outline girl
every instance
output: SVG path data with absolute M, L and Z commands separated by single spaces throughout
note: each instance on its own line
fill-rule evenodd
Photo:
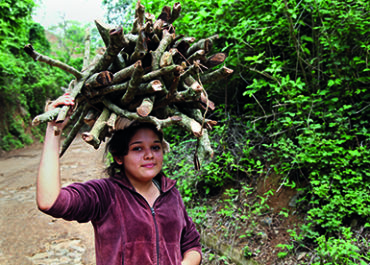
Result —
M 194 224 L 188 216 L 179 192 L 175 187 L 175 181 L 165 177 L 161 171 L 163 160 L 163 135 L 153 124 L 147 123 L 133 122 L 125 129 L 116 131 L 107 145 L 107 150 L 113 155 L 114 161 L 107 170 L 109 178 L 89 181 L 85 183 L 76 183 L 61 189 L 59 170 L 59 155 L 60 135 L 54 135 L 54 127 L 61 131 L 66 123 L 58 124 L 50 122 L 47 127 L 43 151 L 37 181 L 37 204 L 40 210 L 52 216 L 80 222 L 86 222 L 91 221 L 95 232 L 96 261 L 98 265 L 138 264 L 143 265 L 180 265 L 198 265 L 201 261 L 201 246 L 199 242 L 200 237 Z M 63 96 L 49 106 L 52 108 L 62 105 L 74 105 L 73 100 L 68 94 Z

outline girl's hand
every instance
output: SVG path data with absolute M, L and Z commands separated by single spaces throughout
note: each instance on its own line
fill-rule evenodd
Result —
M 74 106 L 74 98 L 70 96 L 71 95 L 67 92 L 54 101 L 51 101 L 47 103 L 45 107 L 45 111 L 49 111 L 61 106 Z M 54 121 L 49 122 L 50 125 L 54 127 L 59 131 L 63 129 L 69 119 L 69 115 L 62 123 L 57 123 Z
M 192 250 L 190 250 L 184 254 L 184 257 L 181 263 L 181 265 L 199 265 L 201 261 L 201 254 L 199 252 Z
M 45 107 L 45 111 L 49 111 L 54 109 L 57 107 L 66 105 L 73 106 L 74 106 L 74 98 L 70 96 L 70 95 L 68 92 L 61 96 L 57 99 L 53 101 L 48 102 Z

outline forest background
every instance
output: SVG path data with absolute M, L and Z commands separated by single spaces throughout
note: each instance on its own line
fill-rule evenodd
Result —
M 218 33 L 220 37 L 213 50 L 229 54 L 225 63 L 235 71 L 231 78 L 206 87 L 210 99 L 216 103 L 216 111 L 206 114 L 219 123 L 209 135 L 216 155 L 204 164 L 199 171 L 195 170 L 192 161 L 196 140 L 175 126 L 167 129 L 166 134 L 173 152 L 167 158 L 165 171 L 175 179 L 192 216 L 199 228 L 208 234 L 208 246 L 205 250 L 205 264 L 245 264 L 242 259 L 251 259 L 263 264 L 369 264 L 370 192 L 370 80 L 369 55 L 370 1 L 330 0 L 276 0 L 257 1 L 253 0 L 202 0 L 198 1 L 182 1 L 181 17 L 174 23 L 178 33 L 201 39 Z M 54 99 L 63 93 L 62 88 L 67 86 L 72 77 L 58 69 L 34 61 L 22 50 L 25 44 L 32 43 L 36 50 L 80 69 L 82 64 L 83 41 L 86 25 L 69 20 L 47 31 L 30 17 L 36 5 L 33 0 L 2 0 L 0 6 L 0 147 L 4 151 L 22 147 L 35 141 L 42 141 L 44 126 L 30 127 L 32 118 L 43 111 L 46 99 Z M 135 1 L 123 0 L 114 2 L 103 0 L 108 12 L 106 18 L 109 23 L 125 26 L 125 32 L 130 32 Z M 142 0 L 145 10 L 158 16 L 164 4 L 158 0 Z M 102 44 L 96 31 L 92 29 L 94 53 Z M 212 249 L 209 235 L 214 235 L 222 242 Z M 282 194 L 289 194 L 289 203 L 282 204 Z M 238 257 L 230 249 L 242 254 Z M 173 1 L 165 4 L 172 6 Z

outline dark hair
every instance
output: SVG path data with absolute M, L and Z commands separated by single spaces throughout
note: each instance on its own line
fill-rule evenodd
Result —
M 142 122 L 134 121 L 129 126 L 124 129 L 115 131 L 106 146 L 105 155 L 109 152 L 113 157 L 118 156 L 124 156 L 128 154 L 129 148 L 129 143 L 138 130 L 143 129 L 150 129 L 158 136 L 159 140 L 163 143 L 163 135 L 162 131 L 158 130 L 155 124 L 150 123 L 146 122 Z M 116 172 L 123 169 L 124 165 L 120 165 L 113 160 L 113 161 L 110 165 L 106 170 L 107 174 L 110 176 L 114 176 Z

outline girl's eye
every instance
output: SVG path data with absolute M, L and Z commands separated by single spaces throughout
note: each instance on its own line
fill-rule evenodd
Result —
M 134 147 L 133 146 L 132 151 L 141 151 L 142 150 L 141 147 Z
M 157 145 L 158 146 L 153 146 L 152 149 L 156 151 L 157 151 L 161 150 L 161 146 Z

